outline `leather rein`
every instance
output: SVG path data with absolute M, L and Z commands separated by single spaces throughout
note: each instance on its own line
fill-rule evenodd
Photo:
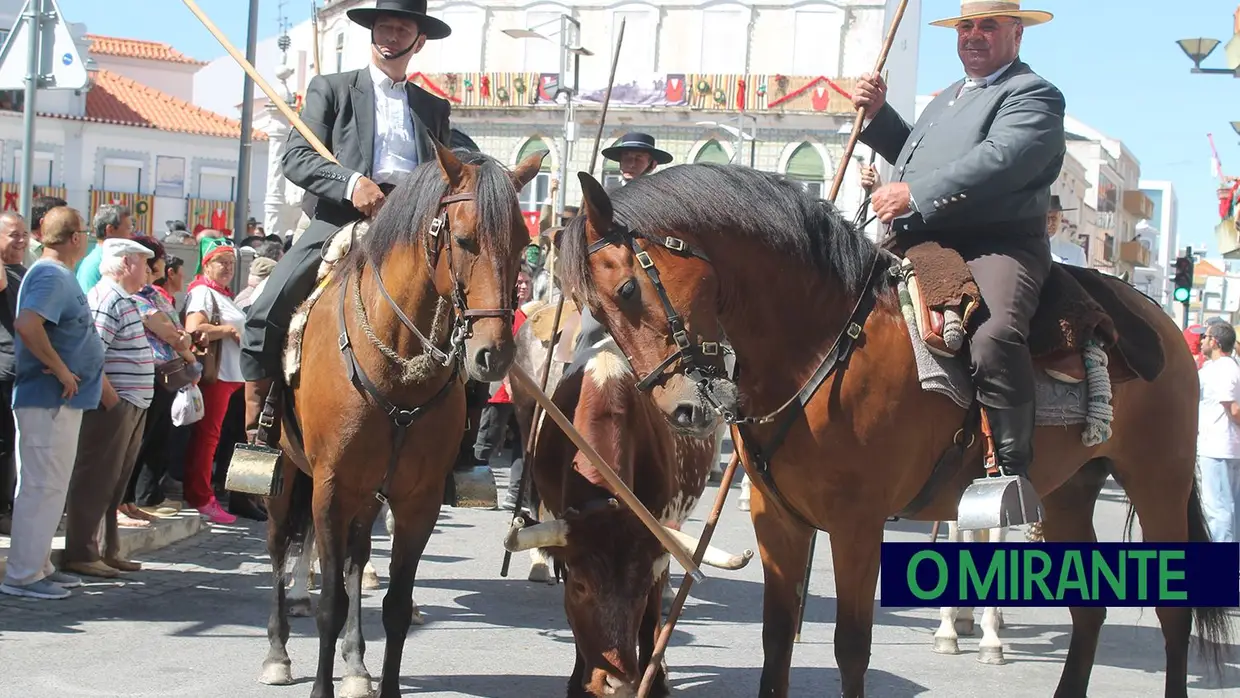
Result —
M 345 300 L 348 294 L 342 289 L 338 311 L 339 334 L 338 343 L 345 360 L 347 378 L 350 382 L 360 386 L 388 416 L 393 425 L 391 453 L 386 473 L 374 496 L 382 504 L 387 502 L 388 491 L 409 427 L 447 395 L 451 387 L 458 382 L 462 366 L 464 341 L 472 335 L 472 322 L 478 318 L 497 317 L 512 320 L 516 310 L 510 308 L 470 309 L 465 298 L 464 287 L 460 281 L 454 265 L 447 207 L 452 204 L 477 200 L 473 192 L 443 196 L 440 200 L 437 214 L 428 227 L 425 243 L 428 268 L 433 275 L 442 248 L 446 248 L 452 288 L 451 298 L 454 309 L 454 321 L 447 352 L 441 349 L 423 333 L 393 299 L 384 284 L 377 263 L 370 266 L 380 293 L 402 324 L 418 338 L 424 352 L 438 364 L 452 369 L 448 378 L 436 393 L 422 404 L 412 408 L 405 408 L 391 402 L 367 375 L 354 353 L 346 322 Z M 356 282 L 360 290 L 361 274 L 364 270 L 364 261 L 352 270 L 357 272 Z

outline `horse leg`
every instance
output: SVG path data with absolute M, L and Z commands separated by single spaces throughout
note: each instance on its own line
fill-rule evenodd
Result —
M 981 626 L 983 635 L 979 644 L 979 651 L 978 660 L 982 663 L 1000 665 L 1005 663 L 1002 641 L 998 638 L 998 631 L 1002 624 L 1001 608 L 991 606 L 984 609 L 981 620 Z M 995 528 L 985 532 L 988 542 L 1004 542 L 1006 538 L 1007 528 Z
M 529 552 L 531 563 L 530 570 L 528 576 L 528 581 L 539 582 L 550 584 L 555 584 L 555 580 L 551 573 L 549 561 L 547 557 L 540 548 L 531 548 Z M 542 520 L 547 520 L 548 512 L 540 506 L 538 509 Z
M 383 604 L 383 621 L 386 637 L 385 651 L 380 689 L 380 698 L 397 698 L 400 694 L 400 672 L 403 650 L 414 612 L 413 591 L 419 561 L 434 529 L 440 511 L 443 495 L 442 488 L 428 487 L 421 497 L 398 503 L 402 508 L 401 514 L 395 516 L 389 585 Z
M 290 610 L 285 590 L 284 575 L 287 554 L 291 543 L 299 531 L 308 527 L 311 480 L 282 458 L 276 466 L 284 469 L 286 481 L 289 485 L 276 497 L 270 499 L 268 513 L 268 549 L 272 565 L 274 601 L 268 625 L 269 650 L 265 659 L 259 681 L 268 685 L 287 685 L 292 683 L 291 660 L 287 652 L 287 645 L 290 629 L 288 621 Z
M 965 633 L 958 631 L 957 621 L 964 609 L 944 606 L 940 610 L 940 625 L 934 635 L 934 644 L 933 651 L 940 654 L 955 655 L 960 653 L 958 642 L 958 633 L 963 634 L 971 634 L 971 628 Z M 962 534 L 955 521 L 949 521 L 946 542 L 951 543 L 959 543 Z M 968 621 L 972 624 L 972 610 L 969 609 Z
M 845 519 L 851 525 L 830 537 L 837 589 L 837 616 L 834 640 L 835 654 L 841 677 L 842 697 L 847 698 L 862 698 L 865 693 L 865 677 L 871 652 L 873 617 L 885 518 L 874 522 L 867 521 L 859 516 Z
M 662 600 L 665 589 L 669 587 L 670 573 L 665 571 L 660 581 L 652 587 L 648 595 L 646 608 L 639 633 L 639 674 L 643 676 L 653 657 L 654 648 L 662 626 Z M 664 655 L 648 696 L 656 698 L 665 698 L 671 694 L 667 682 L 667 670 L 666 655 Z
M 316 617 L 319 640 L 319 651 L 317 671 L 310 698 L 334 698 L 334 670 L 336 645 L 346 621 L 349 605 L 344 586 L 345 545 L 347 541 L 347 535 L 340 511 L 341 507 L 332 488 L 315 488 L 313 500 L 314 520 L 316 531 L 316 548 L 321 569 L 320 596 Z
M 372 561 L 368 560 L 363 570 L 361 588 L 367 590 L 376 590 L 382 587 L 379 578 Z M 387 503 L 383 503 L 380 513 L 384 519 L 386 528 L 390 536 L 392 533 L 393 525 L 390 507 Z
M 364 664 L 365 641 L 361 625 L 361 609 L 364 568 L 368 566 L 371 549 L 371 522 L 360 518 L 354 520 L 349 528 L 348 543 L 348 554 L 345 564 L 345 585 L 348 595 L 348 611 L 341 651 L 347 668 L 340 689 L 341 698 L 369 698 L 373 695 L 372 678 Z
M 288 604 L 288 615 L 295 617 L 310 617 L 313 612 L 313 607 L 310 597 L 310 590 L 315 560 L 317 556 L 315 552 L 315 542 L 312 525 L 308 525 L 305 537 L 300 546 L 300 551 L 294 558 L 290 574 L 291 585 L 287 592 Z
M 1088 463 L 1061 487 L 1043 498 L 1044 516 L 1040 532 L 1046 541 L 1088 543 L 1097 542 L 1093 521 L 1096 502 L 1107 478 L 1106 461 L 1096 460 Z M 1073 626 L 1068 653 L 1054 697 L 1059 698 L 1085 697 L 1087 693 L 1100 635 L 1107 611 L 1105 607 L 1070 607 Z
M 750 512 L 759 546 L 764 575 L 763 636 L 764 661 L 759 693 L 762 698 L 786 698 L 789 693 L 789 677 L 800 606 L 801 594 L 809 592 L 803 588 L 811 540 L 815 531 L 794 518 L 778 501 L 768 499 L 763 487 L 754 487 L 751 491 Z M 841 574 L 837 565 L 835 575 Z

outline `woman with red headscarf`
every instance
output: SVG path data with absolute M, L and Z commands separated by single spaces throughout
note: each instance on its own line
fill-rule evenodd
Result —
M 224 510 L 216 498 L 211 479 L 214 455 L 220 439 L 222 426 L 232 395 L 244 385 L 240 364 L 240 340 L 246 314 L 234 304 L 230 284 L 234 275 L 237 257 L 236 250 L 227 238 L 202 237 L 199 241 L 201 271 L 187 289 L 185 326 L 201 346 L 220 340 L 218 374 L 213 382 L 205 376 L 199 383 L 204 405 L 204 417 L 193 425 L 184 477 L 184 494 L 186 502 L 214 523 L 231 524 L 237 518 Z

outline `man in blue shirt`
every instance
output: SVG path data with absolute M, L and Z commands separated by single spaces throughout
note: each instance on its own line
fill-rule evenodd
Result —
M 70 595 L 67 589 L 81 584 L 79 579 L 55 570 L 50 561 L 51 544 L 63 510 L 76 454 L 83 410 L 97 408 L 101 403 L 104 348 L 94 326 L 87 300 L 71 269 L 85 255 L 88 244 L 80 214 L 72 208 L 60 207 L 51 210 L 43 220 L 43 255 L 26 273 L 19 293 L 14 327 L 17 335 L 15 377 L 12 406 L 16 422 L 18 483 L 14 506 L 11 549 L 0 593 L 39 599 L 61 599 Z

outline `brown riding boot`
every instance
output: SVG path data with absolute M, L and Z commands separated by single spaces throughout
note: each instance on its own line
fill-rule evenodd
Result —
M 264 378 L 253 381 L 246 381 L 244 389 L 245 415 L 245 430 L 247 443 L 254 445 L 257 437 L 258 423 L 265 403 L 271 390 L 273 379 L 269 378 Z

